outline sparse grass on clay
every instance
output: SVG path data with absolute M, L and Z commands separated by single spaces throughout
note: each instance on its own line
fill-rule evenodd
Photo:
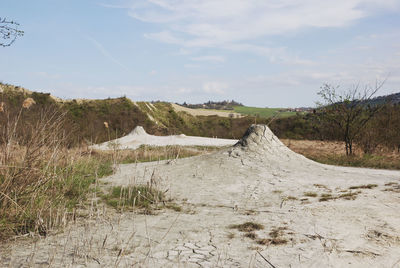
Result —
M 165 208 L 173 210 L 177 212 L 181 212 L 182 211 L 182 207 L 174 203 L 168 203 L 170 204 L 165 204 Z
M 104 196 L 103 198 L 107 204 L 119 210 L 131 209 L 136 208 L 142 208 L 148 210 L 154 209 L 161 202 L 165 201 L 164 193 L 154 188 L 147 185 L 139 185 L 137 186 L 127 186 L 129 187 L 116 186 L 112 188 L 109 194 Z
M 357 197 L 359 193 L 360 195 L 361 191 L 356 191 L 358 192 L 350 192 L 342 194 L 337 197 L 340 199 L 351 200 L 355 200 Z
M 304 192 L 304 196 L 311 197 L 316 197 L 319 195 L 317 193 L 313 192 Z
M 245 234 L 245 237 L 249 238 L 253 240 L 257 239 L 257 237 L 258 237 L 256 233 L 252 232 L 249 232 Z
M 147 185 L 122 186 L 118 186 L 112 187 L 109 193 L 102 196 L 103 200 L 110 206 L 120 211 L 138 209 L 143 209 L 146 213 L 150 213 L 155 210 L 164 208 L 176 211 L 177 212 L 182 212 L 182 207 L 175 203 L 165 197 L 165 192 L 159 190 L 156 185 L 146 184 Z
M 280 194 L 284 191 L 280 190 L 273 190 L 272 193 L 276 194 Z
M 257 240 L 257 243 L 261 245 L 282 245 L 287 243 L 289 241 L 285 238 L 284 237 L 284 231 L 288 228 L 284 227 L 278 227 L 272 229 L 269 234 L 270 238 L 266 238 Z
M 340 199 L 351 200 L 355 200 L 357 197 L 361 192 L 362 191 L 354 191 L 356 192 L 349 191 L 351 192 L 346 192 L 336 196 L 331 194 L 322 194 L 320 198 L 319 199 L 320 202 L 324 202 L 327 201 Z
M 400 193 L 400 184 L 396 182 L 392 182 L 385 184 L 386 188 L 382 191 L 389 191 L 397 193 Z
M 374 188 L 378 186 L 377 184 L 366 184 L 368 185 L 364 185 L 352 186 L 348 188 L 350 189 L 370 189 Z
M 269 233 L 270 238 L 259 238 L 257 234 L 254 232 L 256 231 L 264 229 L 264 226 L 260 224 L 252 222 L 246 222 L 246 223 L 234 225 L 230 225 L 229 228 L 234 229 L 236 229 L 242 232 L 245 232 L 244 236 L 251 239 L 252 240 L 256 241 L 257 244 L 262 245 L 280 245 L 285 244 L 289 241 L 284 237 L 284 231 L 288 228 L 284 227 L 277 227 L 272 229 Z M 234 237 L 233 235 L 232 238 Z
M 313 186 L 321 189 L 330 190 L 326 185 L 320 184 L 313 184 Z
M 335 198 L 332 194 L 322 194 L 319 200 L 321 202 L 328 201 L 332 199 L 336 199 Z
M 242 232 L 252 232 L 257 230 L 261 230 L 264 229 L 264 226 L 258 223 L 252 222 L 246 222 L 242 224 L 238 224 L 230 225 L 229 228 L 234 229 L 236 229 Z

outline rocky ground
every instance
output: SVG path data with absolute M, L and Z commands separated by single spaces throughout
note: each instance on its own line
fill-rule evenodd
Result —
M 265 125 L 253 125 L 237 145 L 213 154 L 169 161 L 122 165 L 117 173 L 104 179 L 102 188 L 118 185 L 144 184 L 152 180 L 178 206 L 180 211 L 169 209 L 154 210 L 150 216 L 136 211 L 120 213 L 95 201 L 85 216 L 68 225 L 61 231 L 42 238 L 29 238 L 19 239 L 0 248 L 0 263 L 6 267 L 52 266 L 59 267 L 226 267 L 400 267 L 400 172 L 394 171 L 337 167 L 318 164 L 291 151 L 278 140 Z

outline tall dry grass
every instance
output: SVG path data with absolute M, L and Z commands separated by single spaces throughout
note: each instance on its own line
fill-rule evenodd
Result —
M 91 157 L 88 153 L 81 150 L 68 150 L 66 144 L 67 134 L 63 130 L 66 114 L 57 109 L 51 107 L 40 111 L 40 116 L 34 120 L 29 119 L 30 108 L 35 104 L 34 99 L 28 98 L 23 101 L 18 111 L 13 113 L 6 105 L 2 104 L 0 114 L 5 124 L 0 125 L 0 239 L 14 235 L 19 235 L 34 232 L 44 235 L 54 226 L 66 223 L 69 217 L 73 217 L 73 208 L 84 199 L 95 177 L 110 173 L 111 165 L 110 161 Z

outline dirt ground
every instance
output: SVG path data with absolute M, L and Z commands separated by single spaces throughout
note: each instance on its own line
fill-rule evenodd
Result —
M 24 238 L 0 247 L 0 263 L 5 267 L 49 267 L 191 267 L 400 267 L 400 171 L 392 171 L 330 166 L 316 163 L 292 151 L 279 141 L 265 125 L 253 125 L 238 145 L 210 154 L 175 160 L 121 165 L 117 173 L 101 180 L 100 187 L 106 190 L 111 187 L 143 184 L 155 182 L 181 210 L 164 209 L 154 210 L 149 216 L 137 211 L 119 213 L 101 203 L 94 197 L 91 204 L 76 221 L 65 226 L 64 230 L 42 238 Z

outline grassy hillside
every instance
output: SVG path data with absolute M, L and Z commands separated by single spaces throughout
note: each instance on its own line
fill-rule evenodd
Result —
M 280 111 L 284 109 L 280 108 L 263 108 L 244 106 L 235 106 L 234 109 L 235 112 L 239 113 L 244 115 L 257 116 L 265 118 L 270 118 L 275 116 L 279 118 L 285 117 L 292 116 L 296 114 L 295 112 L 284 111 Z
M 250 117 L 238 118 L 226 118 L 215 116 L 194 116 L 184 112 L 176 112 L 170 103 L 162 102 L 134 102 L 125 97 L 100 100 L 73 100 L 65 101 L 54 98 L 49 93 L 32 92 L 16 86 L 0 84 L 0 102 L 4 103 L 5 111 L 12 116 L 19 113 L 21 105 L 26 98 L 30 97 L 36 102 L 23 117 L 33 124 L 39 121 L 41 116 L 45 111 L 54 110 L 65 114 L 64 130 L 71 145 L 83 143 L 98 143 L 126 135 L 138 125 L 143 126 L 148 133 L 158 135 L 182 134 L 200 136 L 238 139 L 242 136 L 250 124 L 254 123 L 254 118 Z M 2 117 L 0 124 L 5 125 L 6 117 Z M 23 136 L 24 130 L 22 125 L 18 132 Z M 258 119 L 257 123 L 264 123 L 263 119 Z M 106 121 L 108 128 L 104 127 Z

